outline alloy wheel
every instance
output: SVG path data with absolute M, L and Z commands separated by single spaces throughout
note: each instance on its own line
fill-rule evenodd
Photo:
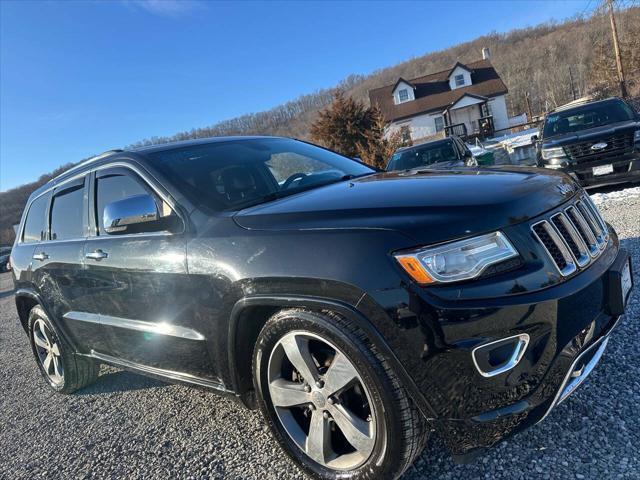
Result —
M 59 344 L 53 341 L 53 336 L 50 330 L 46 324 L 42 319 L 37 319 L 33 325 L 33 336 L 36 352 L 44 371 L 52 383 L 56 386 L 64 382 L 64 372 Z
M 376 441 L 376 418 L 370 395 L 361 376 L 347 356 L 331 343 L 317 335 L 307 331 L 295 331 L 287 334 L 278 341 L 271 353 L 268 366 L 269 393 L 278 418 L 287 433 L 300 449 L 316 462 L 328 468 L 339 470 L 353 469 L 363 464 L 371 455 Z

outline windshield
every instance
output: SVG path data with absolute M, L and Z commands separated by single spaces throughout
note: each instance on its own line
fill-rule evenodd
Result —
M 386 170 L 404 170 L 433 165 L 444 162 L 460 161 L 460 159 L 454 146 L 451 142 L 437 142 L 439 143 L 426 144 L 420 147 L 395 153 L 390 161 Z
M 152 161 L 154 166 L 181 188 L 194 203 L 203 204 L 215 210 L 236 210 L 331 183 L 374 173 L 374 170 L 365 165 L 332 152 L 300 141 L 281 138 L 263 138 L 222 141 L 154 152 L 146 154 Z
M 550 137 L 563 134 L 575 132 L 596 127 L 603 125 L 631 120 L 635 117 L 627 104 L 619 100 L 612 100 L 612 101 L 589 104 L 563 111 L 550 114 L 546 117 L 543 134 L 544 137 Z

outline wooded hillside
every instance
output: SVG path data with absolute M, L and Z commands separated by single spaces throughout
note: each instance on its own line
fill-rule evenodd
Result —
M 578 96 L 593 92 L 603 95 L 617 94 L 609 19 L 600 6 L 590 17 L 575 19 L 560 23 L 552 22 L 504 33 L 492 33 L 453 47 L 421 56 L 365 76 L 355 75 L 349 76 L 338 86 L 344 93 L 368 103 L 368 90 L 396 82 L 398 77 L 412 78 L 451 67 L 457 61 L 470 62 L 481 58 L 481 48 L 488 47 L 491 52 L 491 61 L 509 89 L 507 104 L 510 116 L 526 111 L 525 92 L 529 93 L 533 114 L 540 113 L 571 100 L 574 93 Z M 132 145 L 137 146 L 189 139 L 223 135 L 264 134 L 308 138 L 310 126 L 320 110 L 331 102 L 333 89 L 325 89 L 301 97 L 267 111 L 245 115 L 209 126 L 178 133 L 170 137 L 152 137 Z M 640 6 L 617 11 L 618 27 L 629 94 L 640 95 Z M 50 179 L 56 172 L 41 176 L 37 181 L 0 193 L 0 245 L 13 242 L 13 225 L 18 222 L 28 196 L 36 188 Z

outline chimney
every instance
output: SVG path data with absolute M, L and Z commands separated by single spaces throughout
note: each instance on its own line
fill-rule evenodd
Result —
M 483 49 L 482 47 L 482 56 L 483 60 L 487 60 L 490 59 L 491 56 L 490 51 L 488 47 L 484 47 Z

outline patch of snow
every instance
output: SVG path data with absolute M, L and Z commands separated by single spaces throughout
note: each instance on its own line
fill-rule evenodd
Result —
M 505 146 L 517 147 L 521 146 L 530 145 L 533 143 L 532 138 L 534 136 L 539 136 L 539 131 L 536 127 L 522 131 L 498 136 L 489 139 L 486 141 L 493 142 L 497 142 L 501 143 Z
M 605 202 L 612 201 L 620 201 L 625 200 L 631 198 L 636 198 L 640 197 L 640 187 L 633 187 L 621 190 L 604 193 L 595 193 L 590 195 L 591 198 L 596 205 L 599 205 Z

